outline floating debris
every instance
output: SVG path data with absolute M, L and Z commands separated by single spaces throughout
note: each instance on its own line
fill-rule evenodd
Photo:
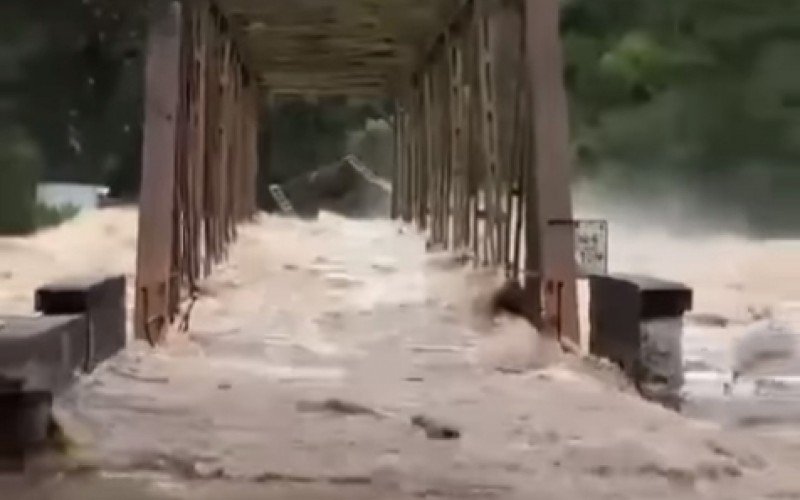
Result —
M 303 412 L 309 412 L 330 413 L 349 416 L 370 416 L 380 418 L 384 415 L 370 408 L 360 404 L 335 398 L 331 398 L 323 401 L 299 401 L 296 406 L 298 411 Z
M 413 426 L 418 427 L 424 430 L 428 439 L 437 440 L 452 440 L 461 438 L 461 433 L 459 429 L 451 425 L 425 415 L 416 415 L 412 417 L 411 422 Z

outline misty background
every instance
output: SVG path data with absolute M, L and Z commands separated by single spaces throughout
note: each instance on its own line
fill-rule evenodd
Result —
M 580 216 L 598 216 L 633 225 L 665 227 L 677 233 L 730 233 L 779 238 L 800 236 L 800 47 L 800 3 L 787 0 L 563 0 L 562 25 L 566 62 L 565 78 L 571 103 L 572 149 L 576 175 L 576 203 Z M 45 9 L 40 2 L 1 2 L 0 12 L 0 232 L 25 233 L 58 219 L 36 203 L 36 186 L 42 182 L 78 182 L 108 186 L 112 197 L 135 200 L 139 178 L 142 122 L 144 2 L 124 0 L 50 0 Z M 377 173 L 388 176 L 393 159 L 392 105 L 391 101 L 337 98 L 308 99 L 277 97 L 271 114 L 262 120 L 261 136 L 272 138 L 270 150 L 262 143 L 261 185 L 284 180 L 355 152 Z

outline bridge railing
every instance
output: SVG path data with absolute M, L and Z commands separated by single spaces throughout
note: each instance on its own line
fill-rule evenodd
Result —
M 156 344 L 162 339 L 166 327 L 175 319 L 183 298 L 194 293 L 198 279 L 210 273 L 213 265 L 226 257 L 228 247 L 236 235 L 236 224 L 254 214 L 256 207 L 257 136 L 259 100 L 254 78 L 248 72 L 225 17 L 208 2 L 152 1 L 146 72 L 146 101 L 137 270 L 135 326 L 136 336 Z

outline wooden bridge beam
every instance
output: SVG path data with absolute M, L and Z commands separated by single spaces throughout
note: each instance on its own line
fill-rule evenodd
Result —
M 563 59 L 559 28 L 559 0 L 525 0 L 524 26 L 527 81 L 532 98 L 531 115 L 533 119 L 532 138 L 534 155 L 528 187 L 528 222 L 526 234 L 528 285 L 536 293 L 542 290 L 545 329 L 558 334 L 565 341 L 579 345 L 580 339 L 577 309 L 576 274 L 570 168 L 567 99 L 563 78 Z
M 171 318 L 170 299 L 174 285 L 171 278 L 172 264 L 172 242 L 175 228 L 173 217 L 175 206 L 174 192 L 178 141 L 178 120 L 180 96 L 180 73 L 182 22 L 182 6 L 179 2 L 151 0 L 149 7 L 149 31 L 147 49 L 144 134 L 142 176 L 140 193 L 135 308 L 134 320 L 136 337 L 155 343 L 161 340 L 164 330 Z
M 253 215 L 256 209 L 257 135 L 259 104 L 255 80 L 245 66 L 226 19 L 208 1 L 182 2 L 171 0 L 151 0 L 146 73 L 146 97 L 134 322 L 135 337 L 156 344 L 163 340 L 167 328 L 177 316 L 182 300 L 194 294 L 197 280 L 209 273 L 213 265 L 226 258 L 228 247 L 236 235 L 236 224 Z
M 412 215 L 421 229 L 431 230 L 431 242 L 447 246 L 451 238 L 457 248 L 471 247 L 475 264 L 504 266 L 510 279 L 524 276 L 531 318 L 543 329 L 567 341 L 578 342 L 576 278 L 568 148 L 567 108 L 559 32 L 557 0 L 526 0 L 501 3 L 488 0 L 466 0 L 445 29 L 435 37 L 416 71 L 415 92 L 404 103 L 409 124 L 401 142 L 404 154 L 398 156 L 398 211 Z M 515 95 L 508 96 L 510 84 L 503 87 L 503 99 L 498 98 L 499 86 L 512 78 Z

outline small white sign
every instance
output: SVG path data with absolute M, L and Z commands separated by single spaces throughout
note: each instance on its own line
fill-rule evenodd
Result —
M 575 244 L 576 258 L 580 275 L 600 275 L 607 274 L 608 270 L 608 225 L 607 221 L 601 220 L 579 220 L 575 222 Z

